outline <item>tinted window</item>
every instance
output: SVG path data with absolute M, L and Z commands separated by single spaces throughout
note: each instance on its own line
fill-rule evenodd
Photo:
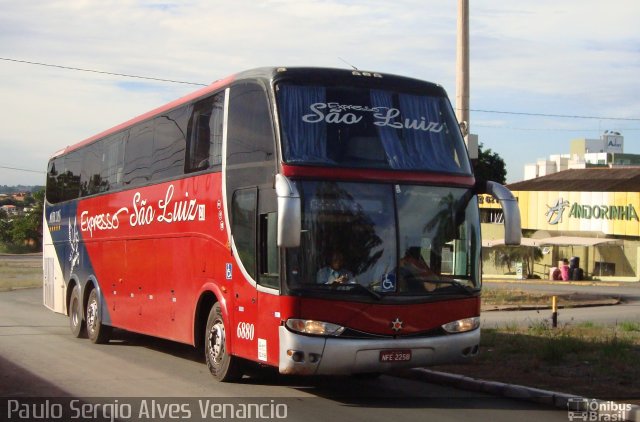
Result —
M 60 182 L 59 184 L 58 178 L 60 171 L 63 166 L 64 157 L 58 157 L 50 161 L 48 165 L 47 178 L 46 194 L 47 200 L 51 203 L 56 203 L 61 201 L 62 195 L 62 187 Z
M 188 109 L 184 107 L 164 114 L 155 119 L 154 130 L 154 142 L 152 172 L 152 179 L 159 180 L 180 175 L 182 174 L 184 165 L 186 144 L 185 140 L 188 115 Z
M 251 277 L 255 280 L 256 254 L 256 221 L 257 199 L 257 193 L 256 189 L 247 189 L 234 192 L 232 202 L 232 232 L 233 240 L 240 258 L 244 267 Z
M 127 132 L 123 132 L 109 137 L 102 141 L 102 170 L 101 168 L 102 183 L 100 187 L 100 192 L 105 192 L 111 189 L 117 188 L 122 185 L 122 181 L 124 166 L 124 158 L 125 140 L 127 136 Z
M 204 170 L 221 164 L 222 139 L 223 129 L 224 103 L 224 93 L 220 93 L 216 95 L 203 100 L 195 104 L 188 128 L 187 133 L 187 156 L 185 166 L 186 173 Z
M 86 196 L 96 194 L 101 191 L 101 186 L 107 181 L 103 181 L 101 176 L 103 152 L 103 141 L 99 141 L 89 145 L 82 149 L 82 155 L 81 186 L 81 196 Z
M 270 110 L 265 92 L 258 84 L 244 83 L 232 87 L 231 92 L 229 111 L 228 144 L 228 155 L 227 164 L 234 164 L 263 162 L 272 159 L 274 150 L 274 144 Z
M 270 287 L 279 288 L 279 271 L 277 237 L 277 213 L 273 212 L 260 215 L 260 275 L 259 280 L 260 284 Z
M 465 145 L 447 96 L 348 86 L 319 85 L 315 86 L 284 84 L 277 86 L 278 109 L 281 122 L 283 142 L 283 154 L 286 161 L 295 164 L 319 164 L 325 166 L 374 168 L 400 170 L 415 170 L 467 174 L 471 172 Z
M 125 163 L 123 181 L 125 185 L 139 185 L 148 182 L 151 178 L 152 153 L 153 143 L 153 121 L 147 121 L 131 128 L 126 146 Z
M 80 194 L 81 178 L 81 152 L 76 151 L 64 156 L 58 157 L 50 161 L 48 165 L 46 195 L 47 199 L 51 204 L 78 198 Z
M 80 151 L 74 151 L 64 157 L 64 166 L 58 177 L 58 183 L 60 183 L 62 188 L 62 196 L 61 200 L 64 201 L 78 198 L 80 193 L 80 179 L 82 156 Z
M 50 161 L 47 174 L 47 198 L 51 203 L 109 191 L 125 185 L 132 187 L 181 176 L 186 172 L 204 170 L 221 164 L 224 105 L 224 93 L 220 93 L 193 105 L 189 104 L 163 114 L 151 120 L 142 122 L 122 132 L 109 136 L 62 157 L 56 158 Z

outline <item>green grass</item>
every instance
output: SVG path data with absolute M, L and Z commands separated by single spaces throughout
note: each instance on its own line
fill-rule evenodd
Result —
M 551 296 L 547 294 L 533 293 L 515 289 L 484 289 L 482 293 L 482 300 L 483 304 L 498 305 L 536 304 L 544 304 L 546 305 L 551 303 Z
M 22 288 L 42 287 L 42 265 L 39 257 L 32 260 L 17 260 L 7 259 L 0 261 L 0 291 L 7 291 Z
M 522 307 L 551 308 L 553 295 L 548 293 L 528 292 L 514 288 L 492 288 L 483 290 L 482 297 L 482 305 L 484 310 L 499 309 L 502 307 L 515 308 Z M 597 304 L 604 305 L 611 305 L 619 303 L 620 298 L 604 295 L 577 293 L 564 293 L 562 294 L 556 294 L 557 303 L 560 308 L 569 308 L 573 307 Z
M 620 330 L 624 332 L 640 332 L 640 323 L 636 322 L 626 321 L 622 321 L 619 325 Z
M 0 253 L 20 254 L 23 253 L 33 253 L 39 251 L 32 246 L 24 245 L 20 245 L 0 243 Z
M 604 326 L 589 322 L 577 324 L 565 324 L 554 329 L 549 322 L 536 322 L 524 327 L 512 324 L 490 329 L 483 329 L 481 335 L 481 352 L 477 359 L 466 364 L 444 366 L 443 370 L 483 379 L 512 383 L 605 399 L 610 398 L 631 398 L 640 399 L 640 364 L 640 324 L 636 322 L 622 322 L 614 326 Z

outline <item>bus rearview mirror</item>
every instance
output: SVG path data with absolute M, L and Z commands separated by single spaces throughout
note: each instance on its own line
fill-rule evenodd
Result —
M 286 177 L 277 173 L 275 180 L 275 186 L 277 198 L 278 212 L 277 239 L 277 246 L 288 248 L 300 246 L 301 220 L 301 201 L 299 193 L 295 185 Z

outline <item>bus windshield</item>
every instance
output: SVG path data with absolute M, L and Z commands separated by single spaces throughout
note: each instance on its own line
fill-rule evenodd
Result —
M 427 95 L 353 86 L 323 86 L 301 85 L 283 82 L 277 85 L 278 110 L 280 117 L 284 160 L 287 164 L 395 170 L 426 171 L 457 174 L 470 174 L 470 168 L 464 143 L 447 96 Z
M 421 186 L 323 181 L 298 181 L 297 186 L 303 199 L 302 237 L 300 247 L 287 249 L 287 280 L 289 289 L 321 294 L 358 295 L 375 300 L 387 296 L 401 297 L 430 296 L 446 294 L 473 294 L 479 287 L 480 240 L 477 201 L 468 189 Z

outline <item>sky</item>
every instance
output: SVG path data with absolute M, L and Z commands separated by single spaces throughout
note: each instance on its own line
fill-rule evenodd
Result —
M 44 185 L 47 160 L 55 152 L 188 93 L 238 71 L 265 66 L 312 66 L 350 68 L 403 75 L 442 84 L 455 105 L 457 0 L 235 0 L 97 1 L 93 0 L 25 1 L 0 0 L 0 185 Z M 553 154 L 568 153 L 571 139 L 598 139 L 606 129 L 622 133 L 625 153 L 640 153 L 640 2 L 636 0 L 538 0 L 534 1 L 470 0 L 470 126 L 485 148 L 499 154 L 506 161 L 508 182 L 522 181 L 524 165 Z M 146 77 L 187 83 L 152 80 Z M 106 73 L 145 77 L 134 78 Z M 88 72 L 66 68 L 93 70 Z

